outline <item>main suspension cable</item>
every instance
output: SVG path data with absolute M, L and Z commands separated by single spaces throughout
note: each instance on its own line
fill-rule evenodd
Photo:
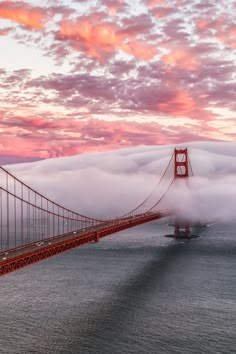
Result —
M 118 217 L 118 218 L 122 218 L 127 216 L 131 214 L 137 210 L 143 205 L 147 202 L 147 200 L 151 197 L 158 185 L 160 185 L 168 170 L 172 160 L 174 156 L 174 151 L 165 170 L 160 179 L 152 190 L 146 198 L 136 207 L 127 213 L 124 214 Z
M 158 201 L 147 211 L 147 213 L 153 210 L 162 200 L 166 195 L 170 189 L 173 184 L 174 180 L 175 182 L 175 177 L 174 177 L 171 182 L 164 194 L 160 197 Z

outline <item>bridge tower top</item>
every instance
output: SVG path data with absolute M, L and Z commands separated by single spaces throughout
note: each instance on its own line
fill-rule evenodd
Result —
M 177 178 L 186 178 L 189 176 L 188 161 L 188 150 L 187 148 L 183 149 L 179 149 L 175 148 L 174 153 L 174 177 Z

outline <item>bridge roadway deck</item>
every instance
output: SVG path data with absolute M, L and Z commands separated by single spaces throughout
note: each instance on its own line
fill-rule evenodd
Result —
M 171 214 L 167 211 L 160 212 L 150 212 L 127 217 L 119 219 L 115 219 L 99 223 L 98 225 L 92 226 L 85 229 L 77 230 L 61 235 L 39 241 L 20 247 L 3 252 L 0 253 L 0 276 L 37 262 L 79 246 L 93 242 L 97 242 L 99 239 L 112 234 L 138 225 L 165 217 Z

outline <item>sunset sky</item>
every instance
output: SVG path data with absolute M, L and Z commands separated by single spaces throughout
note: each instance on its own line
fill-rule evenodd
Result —
M 172 144 L 183 142 L 208 140 L 215 141 L 235 141 L 236 137 L 236 1 L 198 0 L 66 0 L 16 1 L 0 1 L 0 155 L 8 161 L 14 160 L 19 161 L 78 154 L 85 152 L 110 150 L 141 145 Z

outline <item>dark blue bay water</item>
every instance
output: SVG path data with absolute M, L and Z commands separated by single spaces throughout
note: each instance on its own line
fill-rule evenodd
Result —
M 0 353 L 9 354 L 70 354 L 121 354 L 125 353 L 146 354 L 167 353 L 190 354 L 236 354 L 236 225 L 214 225 L 204 230 L 200 238 L 185 242 L 161 237 L 168 231 L 166 226 L 154 222 L 104 239 L 100 242 L 77 249 L 0 278 Z

